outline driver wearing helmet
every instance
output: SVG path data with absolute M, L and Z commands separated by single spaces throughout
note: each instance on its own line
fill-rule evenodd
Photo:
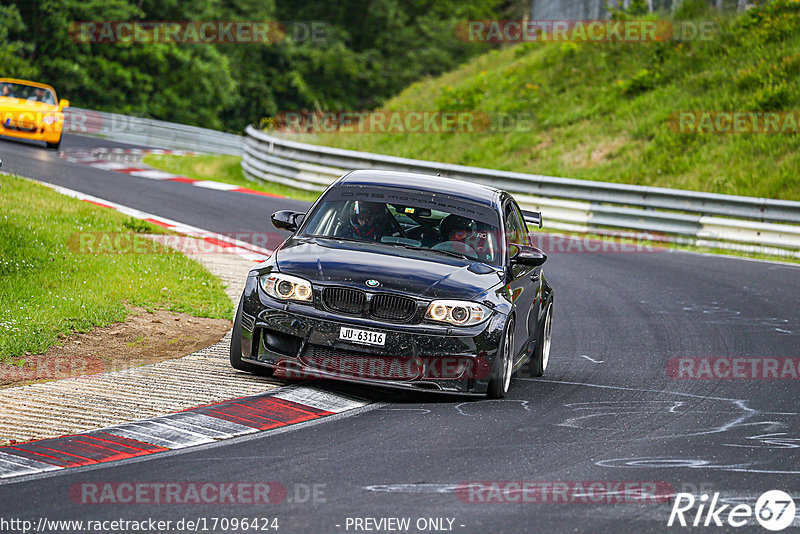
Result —
M 486 232 L 477 229 L 477 223 L 471 219 L 454 214 L 450 214 L 440 222 L 440 230 L 443 241 L 440 248 L 464 254 L 470 257 L 484 259 L 488 252 L 486 245 Z
M 350 216 L 349 235 L 350 238 L 368 241 L 380 241 L 383 236 L 391 235 L 390 227 L 387 217 L 386 209 L 384 204 L 371 202 L 357 201 L 353 205 L 353 212 Z

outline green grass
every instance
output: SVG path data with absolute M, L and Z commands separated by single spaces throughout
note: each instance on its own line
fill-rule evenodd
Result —
M 41 353 L 57 342 L 59 334 L 88 331 L 95 327 L 125 320 L 129 312 L 126 306 L 171 310 L 202 317 L 231 318 L 231 304 L 220 281 L 196 262 L 180 254 L 157 246 L 158 253 L 142 254 L 84 254 L 73 244 L 81 232 L 111 232 L 134 236 L 138 233 L 162 233 L 161 229 L 148 223 L 127 217 L 116 212 L 58 194 L 44 187 L 21 178 L 0 174 L 0 351 L 0 362 L 14 361 L 28 353 Z
M 241 167 L 241 158 L 236 156 L 217 156 L 209 155 L 191 156 L 151 155 L 143 157 L 143 163 L 158 169 L 175 174 L 195 179 L 219 181 L 273 194 L 311 201 L 315 201 L 320 194 L 300 189 L 294 188 L 281 184 L 266 182 L 254 182 L 246 179 Z
M 323 145 L 451 163 L 574 178 L 783 199 L 800 200 L 800 134 L 680 134 L 669 128 L 670 115 L 679 111 L 794 111 L 800 108 L 800 1 L 776 0 L 736 18 L 713 15 L 719 28 L 711 41 L 632 43 L 528 43 L 490 52 L 445 75 L 417 82 L 383 105 L 385 110 L 476 111 L 494 114 L 532 114 L 532 126 L 501 133 L 375 133 L 303 135 L 298 139 Z

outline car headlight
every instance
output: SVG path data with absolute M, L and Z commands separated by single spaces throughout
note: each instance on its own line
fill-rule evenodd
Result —
M 489 315 L 491 310 L 485 306 L 477 303 L 467 301 L 447 300 L 435 300 L 429 305 L 425 315 L 426 319 L 453 324 L 459 326 L 471 326 L 483 322 Z
M 59 119 L 57 116 L 53 115 L 49 115 L 47 116 L 46 116 L 42 119 L 43 123 L 48 124 L 46 125 L 51 125 L 58 121 Z
M 281 300 L 294 300 L 304 302 L 311 302 L 313 297 L 311 282 L 301 278 L 289 275 L 278 273 L 273 273 L 260 278 L 261 285 L 265 292 L 274 298 Z

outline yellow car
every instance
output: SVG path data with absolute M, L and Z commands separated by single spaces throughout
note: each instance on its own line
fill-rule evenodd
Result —
M 19 138 L 46 142 L 48 148 L 53 148 L 57 149 L 60 145 L 64 120 L 63 109 L 69 106 L 69 102 L 63 99 L 58 101 L 55 90 L 51 86 L 35 82 L 5 78 L 0 78 L 0 135 L 12 136 Z

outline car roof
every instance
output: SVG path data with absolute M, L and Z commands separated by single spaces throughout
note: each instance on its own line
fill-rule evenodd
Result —
M 502 191 L 488 186 L 451 178 L 416 173 L 378 170 L 355 170 L 342 177 L 336 185 L 353 185 L 398 187 L 461 198 L 483 204 L 497 206 Z

